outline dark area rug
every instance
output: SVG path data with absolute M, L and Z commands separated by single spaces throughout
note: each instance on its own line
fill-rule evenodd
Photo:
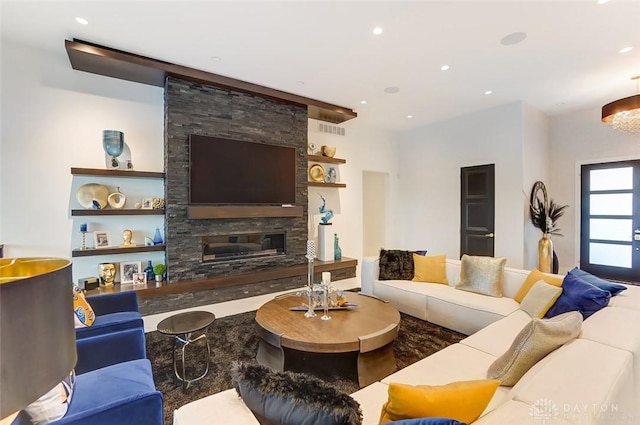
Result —
M 206 377 L 192 384 L 185 392 L 174 374 L 172 360 L 173 338 L 156 332 L 146 333 L 147 355 L 152 364 L 154 378 L 157 389 L 163 393 L 165 420 L 166 425 L 172 424 L 173 410 L 187 403 L 227 389 L 231 388 L 230 366 L 233 361 L 255 362 L 258 344 L 258 337 L 255 330 L 255 311 L 217 319 L 209 328 L 207 333 L 211 349 L 210 368 Z M 401 313 L 401 323 L 398 337 L 394 344 L 394 352 L 399 370 L 448 346 L 461 340 L 465 335 L 441 327 Z M 346 393 L 352 393 L 359 389 L 356 375 L 335 367 L 334 372 L 328 371 L 320 371 L 316 375 Z M 187 348 L 187 377 L 199 376 L 203 371 L 206 348 L 199 342 Z M 306 361 L 315 361 L 312 357 Z

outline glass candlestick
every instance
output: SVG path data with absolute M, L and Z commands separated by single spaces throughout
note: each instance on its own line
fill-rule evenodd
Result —
M 82 233 L 82 243 L 81 250 L 87 250 L 86 243 L 87 224 L 83 222 L 80 226 L 80 230 Z
M 321 320 L 330 320 L 333 318 L 332 317 L 328 315 L 329 303 L 329 285 L 325 284 L 323 284 L 324 293 L 323 296 L 323 300 L 324 314 L 321 318 Z
M 308 261 L 307 287 L 308 303 L 308 309 L 303 316 L 310 318 L 317 316 L 314 310 L 313 281 L 313 265 L 315 254 L 315 248 L 313 240 L 307 240 L 307 252 L 306 257 Z

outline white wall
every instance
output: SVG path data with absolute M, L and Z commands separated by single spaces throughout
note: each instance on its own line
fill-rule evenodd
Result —
M 77 187 L 85 182 L 99 182 L 110 186 L 113 191 L 118 184 L 131 202 L 143 195 L 162 196 L 162 188 L 127 181 L 123 179 L 98 180 L 91 178 L 71 178 L 70 167 L 105 168 L 102 141 L 102 129 L 117 129 L 124 132 L 126 142 L 131 149 L 133 164 L 137 170 L 161 171 L 163 167 L 163 138 L 164 130 L 163 89 L 72 70 L 62 43 L 56 53 L 37 50 L 2 39 L 1 53 L 2 119 L 0 154 L 0 189 L 1 194 L 0 215 L 1 242 L 5 244 L 5 256 L 50 256 L 70 258 L 72 248 L 80 248 L 79 222 L 88 222 L 90 230 L 108 230 L 113 244 L 120 243 L 123 228 L 134 229 L 134 242 L 142 243 L 142 234 L 152 236 L 156 226 L 163 223 L 161 218 L 122 217 L 70 217 L 70 208 L 80 208 L 75 198 Z M 142 253 L 138 254 L 76 258 L 74 262 L 74 278 L 97 275 L 96 264 L 103 261 L 163 261 L 163 253 Z
M 495 163 L 496 182 L 495 255 L 506 257 L 508 267 L 523 267 L 523 196 L 522 192 L 523 182 L 522 164 L 523 150 L 523 107 L 521 103 L 514 103 L 438 123 L 409 132 L 402 137 L 399 156 L 401 166 L 399 170 L 399 209 L 395 226 L 402 229 L 398 242 L 403 249 L 427 249 L 431 255 L 445 254 L 450 258 L 459 258 L 460 242 L 460 167 Z
M 390 245 L 400 244 L 397 239 L 398 226 L 394 216 L 397 206 L 397 201 L 393 194 L 397 191 L 398 160 L 397 151 L 397 134 L 366 127 L 356 118 L 340 125 L 346 129 L 346 136 L 340 136 L 318 132 L 318 121 L 309 119 L 309 141 L 314 143 L 318 148 L 322 145 L 337 146 L 336 157 L 346 159 L 346 163 L 338 166 L 338 181 L 347 184 L 346 188 L 339 189 L 333 188 L 329 189 L 310 187 L 309 192 L 310 233 L 317 237 L 317 227 L 321 216 L 317 214 L 318 193 L 322 193 L 327 200 L 327 207 L 333 209 L 336 214 L 332 221 L 334 230 L 339 236 L 343 256 L 358 259 L 360 264 L 363 254 L 363 225 L 362 221 L 363 209 L 363 171 L 375 171 L 389 174 L 389 193 L 392 194 L 387 204 L 387 232 L 386 239 Z
M 551 152 L 550 141 L 550 120 L 548 116 L 532 107 L 524 104 L 523 153 L 523 224 L 524 228 L 523 263 L 525 269 L 532 269 L 538 267 L 538 259 L 537 244 L 542 235 L 541 231 L 531 224 L 529 209 L 529 198 L 532 186 L 537 181 L 544 182 L 548 190 L 553 193 L 554 189 L 550 181 L 550 167 L 549 160 Z
M 580 178 L 578 173 L 580 164 L 606 162 L 627 159 L 640 159 L 640 134 L 632 134 L 612 129 L 601 122 L 601 110 L 599 107 L 552 117 L 551 122 L 551 185 L 550 196 L 560 204 L 566 204 L 570 206 L 558 223 L 565 237 L 553 237 L 554 245 L 560 259 L 560 272 L 565 272 L 579 264 L 580 212 Z

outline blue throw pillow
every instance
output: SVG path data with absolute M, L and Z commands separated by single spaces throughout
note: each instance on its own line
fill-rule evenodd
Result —
M 545 316 L 547 319 L 570 311 L 579 311 L 585 320 L 593 314 L 608 305 L 611 295 L 609 292 L 596 287 L 578 277 L 568 273 L 563 280 L 562 288 L 563 290 L 561 295 L 553 306 L 548 311 Z
M 589 283 L 599 288 L 607 291 L 611 293 L 611 296 L 614 296 L 627 289 L 627 287 L 623 285 L 618 284 L 602 279 L 587 272 L 576 267 L 569 272 L 569 274 L 576 276 Z
M 428 417 L 424 418 L 406 419 L 387 423 L 386 425 L 390 425 L 392 424 L 399 425 L 466 425 L 466 424 L 453 419 L 444 418 L 436 417 Z

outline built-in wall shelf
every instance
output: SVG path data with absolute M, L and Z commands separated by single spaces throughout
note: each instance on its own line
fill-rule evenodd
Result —
M 189 219 L 218 219 L 241 218 L 272 217 L 303 217 L 303 207 L 299 205 L 283 206 L 278 205 L 274 206 L 253 206 L 249 205 L 229 206 L 201 205 L 189 205 L 187 215 Z
M 110 216 L 133 215 L 164 215 L 166 209 L 75 209 L 71 210 L 71 216 Z
M 95 249 L 84 249 L 86 250 L 76 249 L 72 250 L 72 257 L 76 257 L 95 256 L 102 255 L 123 254 L 145 252 L 156 252 L 165 250 L 165 244 L 159 245 L 144 246 L 144 245 L 129 247 L 114 247 Z
M 71 167 L 71 175 L 85 175 L 90 176 L 113 177 L 125 177 L 129 178 L 133 177 L 138 178 L 156 178 L 165 179 L 165 172 L 131 171 L 115 169 L 116 170 L 103 169 L 83 168 Z
M 307 105 L 308 117 L 332 123 L 341 123 L 350 119 L 357 117 L 356 113 L 351 109 L 244 81 L 159 60 L 76 39 L 72 41 L 65 40 L 65 46 L 71 65 L 73 69 L 160 87 L 164 87 L 166 78 L 170 76 L 185 80 L 239 91 L 298 105 Z
M 309 181 L 308 184 L 309 186 L 331 188 L 346 188 L 346 184 L 342 183 L 333 183 L 325 182 Z
M 308 155 L 308 161 L 311 162 L 331 163 L 336 164 L 344 164 L 346 163 L 346 159 L 336 158 L 326 156 L 318 155 Z
M 255 283 L 297 276 L 304 276 L 308 271 L 307 263 L 299 265 L 284 267 L 277 267 L 254 272 L 223 275 L 201 280 L 183 281 L 172 283 L 163 283 L 158 286 L 153 282 L 149 282 L 145 285 L 117 285 L 109 287 L 101 287 L 97 289 L 86 291 L 86 295 L 90 296 L 118 292 L 123 292 L 135 290 L 140 299 L 150 298 L 175 294 L 188 293 L 251 283 Z M 356 268 L 358 261 L 352 258 L 344 257 L 340 260 L 322 261 L 314 260 L 314 276 L 326 271 L 330 272 Z

